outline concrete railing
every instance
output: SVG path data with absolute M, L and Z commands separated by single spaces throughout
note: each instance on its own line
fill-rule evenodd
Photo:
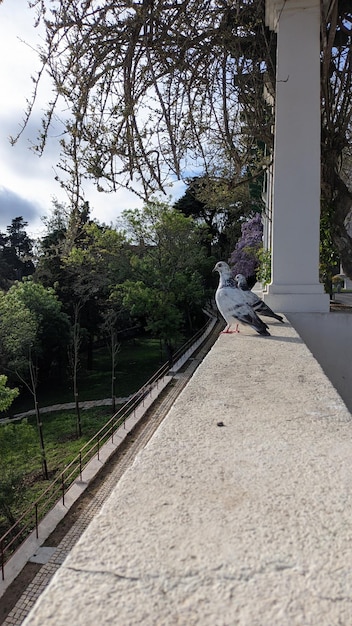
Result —
M 39 626 L 52 623 L 56 626 L 105 624 L 153 626 L 157 624 L 202 625 L 281 626 L 349 624 L 351 615 L 352 509 L 352 425 L 350 413 L 318 363 L 291 325 L 270 324 L 271 337 L 262 337 L 245 330 L 239 335 L 222 335 L 205 358 L 155 434 L 124 475 L 107 501 L 54 577 L 25 622 L 24 626 Z

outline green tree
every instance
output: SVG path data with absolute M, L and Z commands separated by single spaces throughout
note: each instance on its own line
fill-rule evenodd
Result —
M 54 368 L 57 375 L 58 365 L 64 362 L 69 338 L 70 323 L 67 315 L 62 309 L 62 305 L 54 289 L 45 287 L 30 280 L 26 280 L 21 283 L 17 283 L 10 289 L 9 298 L 19 299 L 23 306 L 27 309 L 34 315 L 36 322 L 36 331 L 35 354 L 39 369 L 41 370 L 41 378 L 44 380 L 48 378 L 53 368 Z
M 262 211 L 263 203 L 261 196 L 263 175 L 257 178 L 252 178 L 249 184 L 250 176 L 248 172 L 243 178 L 243 183 L 234 186 L 227 180 L 225 174 L 217 178 L 204 176 L 190 180 L 184 195 L 173 206 L 186 215 L 194 218 L 197 223 L 204 224 L 205 230 L 204 244 L 207 249 L 208 256 L 227 259 L 241 233 L 241 224 L 245 218 L 253 217 L 254 213 Z
M 14 400 L 19 394 L 18 388 L 11 389 L 7 385 L 7 376 L 3 374 L 0 377 L 0 412 L 8 409 L 11 405 Z
M 33 259 L 33 240 L 30 239 L 25 229 L 28 223 L 24 221 L 22 216 L 13 219 L 10 226 L 7 227 L 7 235 L 0 233 L 0 284 L 4 288 L 8 288 L 16 280 L 22 280 L 23 276 L 28 276 L 33 274 L 35 270 Z
M 6 295 L 0 293 L 0 334 L 2 349 L 1 355 L 5 362 L 8 370 L 17 376 L 19 380 L 32 394 L 35 408 L 39 441 L 41 453 L 43 476 L 48 480 L 48 472 L 42 426 L 37 396 L 38 376 L 38 369 L 36 357 L 37 347 L 37 333 L 38 327 L 35 315 L 24 305 L 15 287 L 21 283 L 16 283 Z
M 326 293 L 329 293 L 332 298 L 333 286 L 332 280 L 333 276 L 339 273 L 340 265 L 340 261 L 336 246 L 334 243 L 334 237 L 333 208 L 331 204 L 327 206 L 323 198 L 322 203 L 322 213 L 320 223 L 320 279 L 324 285 Z
M 204 248 L 200 244 L 201 230 L 191 218 L 187 217 L 167 204 L 155 200 L 146 204 L 143 210 L 126 211 L 124 215 L 127 231 L 131 236 L 135 246 L 131 259 L 132 277 L 117 288 L 116 292 L 121 298 L 131 314 L 145 321 L 146 328 L 163 341 L 169 356 L 184 332 L 191 332 L 201 316 L 201 310 L 205 300 L 205 292 L 202 274 L 209 270 L 209 261 L 207 261 Z
M 94 338 L 100 334 L 105 304 L 114 285 L 124 277 L 128 265 L 126 258 L 126 240 L 123 234 L 107 226 L 102 226 L 89 219 L 88 205 L 84 205 L 81 211 L 72 211 L 64 227 L 57 228 L 45 238 L 47 254 L 40 268 L 46 273 L 47 282 L 60 280 L 59 292 L 71 321 L 71 337 L 69 353 L 69 360 L 77 418 L 77 437 L 81 436 L 81 425 L 79 399 L 78 376 L 82 351 L 87 349 L 87 367 L 92 370 Z
M 124 234 L 105 226 L 101 226 L 94 222 L 89 222 L 82 227 L 79 240 L 72 245 L 68 253 L 63 255 L 62 262 L 67 276 L 65 300 L 74 303 L 80 303 L 80 324 L 85 330 L 88 359 L 86 364 L 90 370 L 93 364 L 93 340 L 98 331 L 101 320 L 101 312 L 108 297 L 112 286 L 124 279 L 127 265 L 126 256 L 126 242 Z
M 71 337 L 69 353 L 69 362 L 77 413 L 77 435 L 81 434 L 78 381 L 78 374 L 83 350 L 87 352 L 87 367 L 92 370 L 94 339 L 102 333 L 106 337 L 106 316 L 114 313 L 110 306 L 109 296 L 113 287 L 126 278 L 129 271 L 128 248 L 124 233 L 105 225 L 101 225 L 89 218 L 89 205 L 85 203 L 71 209 L 54 201 L 51 217 L 46 220 L 47 233 L 41 242 L 41 250 L 35 278 L 47 286 L 54 286 L 71 320 Z M 111 328 L 107 334 L 111 340 L 118 328 Z M 117 319 L 119 324 L 123 322 L 120 314 Z M 115 346 L 112 353 L 116 356 Z
M 52 204 L 50 216 L 42 219 L 46 228 L 46 234 L 38 240 L 38 259 L 34 279 L 46 287 L 51 287 L 55 288 L 61 300 L 64 301 L 62 290 L 67 280 L 62 262 L 62 258 L 69 221 L 70 212 L 67 206 L 60 203 L 55 199 Z
M 116 395 L 115 391 L 116 387 L 116 372 L 117 356 L 120 350 L 121 345 L 118 339 L 118 324 L 120 316 L 118 311 L 113 305 L 112 299 L 110 298 L 104 311 L 102 317 L 101 331 L 106 339 L 106 341 L 109 351 L 111 359 L 111 389 L 112 409 L 115 414 L 116 407 Z
M 38 392 L 39 374 L 44 368 L 44 364 L 49 369 L 60 353 L 60 349 L 67 345 L 69 330 L 69 322 L 67 316 L 61 311 L 61 304 L 53 290 L 28 280 L 21 283 L 17 282 L 5 293 L 0 292 L 0 325 L 1 357 L 6 369 L 15 374 L 21 382 L 30 392 L 33 398 L 36 415 L 37 425 L 42 458 L 43 476 L 48 479 L 48 472 L 41 419 L 38 400 Z

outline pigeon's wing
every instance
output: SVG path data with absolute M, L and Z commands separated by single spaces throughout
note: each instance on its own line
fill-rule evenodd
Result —
M 284 321 L 283 317 L 277 314 L 273 311 L 271 309 L 266 303 L 257 296 L 256 295 L 257 299 L 256 303 L 252 305 L 256 313 L 267 317 L 271 317 L 283 323 L 284 323 Z M 255 295 L 257 294 L 252 294 Z
M 221 314 L 223 316 L 227 323 L 232 323 L 231 322 L 234 317 L 237 319 L 237 313 L 241 305 L 245 304 L 243 297 L 241 297 L 239 290 L 235 288 L 229 288 L 219 288 L 216 293 L 215 300 L 216 298 L 216 303 Z
M 246 301 L 254 310 L 257 314 L 265 316 L 274 318 L 278 320 L 283 323 L 284 323 L 283 317 L 273 312 L 270 308 L 258 295 L 251 291 L 245 291 L 244 294 Z
M 250 325 L 254 329 L 260 334 L 267 335 L 271 334 L 268 331 L 268 326 L 260 319 L 252 308 L 248 304 L 244 304 L 238 306 L 236 318 L 241 323 Z
M 254 311 L 245 300 L 241 291 L 237 289 L 226 289 L 219 289 L 216 294 L 216 303 L 221 314 L 229 325 L 233 319 L 234 319 L 243 324 L 251 325 L 259 334 L 269 334 L 267 330 L 268 326 L 258 317 Z
M 255 307 L 257 304 L 258 306 L 258 300 L 260 303 L 260 300 L 258 296 L 253 292 L 251 290 L 247 289 L 248 290 L 243 290 L 242 289 L 245 300 L 250 306 Z

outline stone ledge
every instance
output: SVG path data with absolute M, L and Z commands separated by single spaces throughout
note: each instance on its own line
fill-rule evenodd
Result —
M 291 326 L 275 323 L 270 325 L 272 337 L 261 337 L 248 331 L 235 335 L 222 335 L 197 370 L 156 433 L 128 471 L 59 570 L 24 623 L 25 626 L 111 623 L 123 626 L 137 624 L 152 626 L 156 624 L 268 626 L 349 624 L 352 588 L 352 507 L 351 480 L 352 426 L 350 413 L 314 358 Z

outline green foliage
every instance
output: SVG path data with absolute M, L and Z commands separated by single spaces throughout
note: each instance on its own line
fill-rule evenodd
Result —
M 170 346 L 179 340 L 186 327 L 192 329 L 192 318 L 201 308 L 205 300 L 205 294 L 202 273 L 206 271 L 207 265 L 205 250 L 201 243 L 201 230 L 191 217 L 187 217 L 167 204 L 154 200 L 145 205 L 143 210 L 128 211 L 124 213 L 128 232 L 135 243 L 135 250 L 130 259 L 132 277 L 115 288 L 114 292 L 116 300 L 120 300 L 132 315 L 144 320 L 146 328 Z
M 0 463 L 3 470 L 5 459 L 9 462 L 13 462 L 15 464 L 20 461 L 26 464 L 33 455 L 33 451 L 37 445 L 37 438 L 35 430 L 32 425 L 29 424 L 27 419 L 23 419 L 22 421 L 18 422 L 7 423 L 0 426 L 0 448 L 2 453 Z
M 0 531 L 2 526 L 1 517 L 5 518 L 8 524 L 11 525 L 15 522 L 17 509 L 24 497 L 25 493 L 25 489 L 24 478 L 27 466 L 38 461 L 38 449 L 36 429 L 29 425 L 26 419 L 21 422 L 5 424 L 0 426 L 0 448 L 1 452 L 0 461 Z
M 181 340 L 181 332 L 182 316 L 181 311 L 177 308 L 175 294 L 170 291 L 164 291 L 159 285 L 155 287 L 148 287 L 141 281 L 133 281 L 129 280 L 116 288 L 116 293 L 122 300 L 123 304 L 130 312 L 132 316 L 138 317 L 146 319 L 146 330 L 150 331 L 153 335 L 160 338 L 165 342 L 175 343 Z
M 7 380 L 7 375 L 0 375 L 0 412 L 8 409 L 11 405 L 14 400 L 19 394 L 18 388 L 12 389 L 6 386 Z
M 32 259 L 33 257 L 33 242 L 28 236 L 25 230 L 28 223 L 24 221 L 22 215 L 13 219 L 10 226 L 7 227 L 7 235 L 0 233 L 0 288 L 8 289 L 15 280 L 21 280 L 24 276 L 28 276 L 34 273 L 35 269 Z
M 47 481 L 43 480 L 40 468 L 41 464 L 41 457 L 38 443 L 36 422 L 34 416 L 25 420 L 0 426 L 0 534 L 13 524 L 23 511 L 48 485 Z M 109 417 L 107 409 L 98 408 L 83 412 L 82 420 L 85 431 L 84 436 L 78 441 L 75 436 L 75 422 L 73 414 L 68 411 L 46 414 L 44 421 L 44 434 L 46 442 L 46 452 L 48 465 L 51 469 L 52 474 L 62 470 L 77 454 L 82 445 L 92 437 Z
M 8 527 L 13 525 L 16 520 L 18 508 L 24 496 L 24 472 L 9 468 L 3 469 L 2 467 L 0 481 L 0 534 L 6 531 Z M 6 520 L 5 525 L 3 520 Z
M 125 234 L 105 225 L 101 225 L 89 219 L 89 207 L 86 203 L 68 213 L 67 208 L 55 205 L 53 219 L 46 225 L 54 229 L 53 233 L 49 231 L 42 243 L 44 254 L 39 261 L 37 278 L 46 280 L 44 284 L 54 286 L 71 320 L 72 338 L 70 349 L 72 376 L 76 376 L 79 358 L 78 352 L 80 344 L 84 350 L 88 345 L 87 360 L 91 369 L 93 362 L 93 343 L 96 335 L 100 334 L 101 325 L 110 294 L 114 285 L 127 277 L 129 265 L 127 256 L 128 250 Z M 116 321 L 117 325 L 116 329 L 126 321 L 121 314 Z
M 257 280 L 261 282 L 263 286 L 269 284 L 271 280 L 271 250 L 266 248 L 265 250 L 263 246 L 257 253 L 259 261 L 260 261 L 260 265 L 257 271 Z
M 35 315 L 29 309 L 25 307 L 21 299 L 17 290 L 17 284 L 6 293 L 0 291 L 0 353 L 3 364 L 11 369 L 22 371 L 26 369 L 30 350 L 36 343 L 37 325 Z
M 332 205 L 323 201 L 320 222 L 320 280 L 324 285 L 326 293 L 332 294 L 332 277 L 339 272 L 339 258 L 334 241 L 334 210 Z
M 204 225 L 204 229 L 207 236 L 204 240 L 209 255 L 213 254 L 217 258 L 228 258 L 231 250 L 240 236 L 242 221 L 257 212 L 261 212 L 263 205 L 261 196 L 263 175 L 252 179 L 248 166 L 246 172 L 232 181 L 228 171 L 218 168 L 214 176 L 204 176 L 191 179 L 184 195 L 173 206 L 188 216 L 192 216 L 197 222 Z
M 10 368 L 16 370 L 24 376 L 28 376 L 28 361 L 34 359 L 44 368 L 49 369 L 55 359 L 59 359 L 59 352 L 66 348 L 69 335 L 69 324 L 67 316 L 62 312 L 60 303 L 53 289 L 45 288 L 41 285 L 30 280 L 14 283 L 6 294 L 0 292 L 0 322 L 1 356 L 6 362 Z

